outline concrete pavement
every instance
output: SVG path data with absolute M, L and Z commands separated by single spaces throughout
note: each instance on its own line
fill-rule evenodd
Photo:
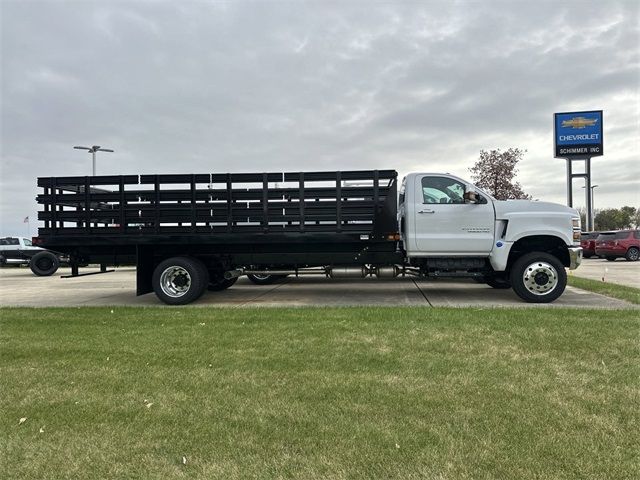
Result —
M 639 288 L 640 288 L 640 261 L 632 262 L 621 259 L 611 262 L 604 259 L 595 258 L 583 259 L 581 266 L 570 274 L 581 277 L 596 280 L 608 282 Z
M 416 306 L 437 307 L 441 306 L 512 307 L 536 306 L 543 308 L 574 307 L 605 308 L 638 308 L 628 303 L 569 287 L 561 297 L 552 304 L 544 305 L 528 304 L 520 300 L 512 290 L 496 290 L 469 280 L 427 280 L 407 278 L 380 280 L 374 278 L 337 280 L 314 277 L 289 278 L 279 283 L 266 286 L 255 285 L 242 277 L 232 288 L 221 292 L 208 292 L 192 305 L 212 307 L 219 306 L 232 307 L 255 306 L 338 306 L 349 305 Z M 153 293 L 135 297 L 135 268 L 121 268 L 111 273 L 63 279 L 59 276 L 69 274 L 68 269 L 60 269 L 56 275 L 51 277 L 36 277 L 26 268 L 2 268 L 0 272 L 0 304 L 4 306 L 136 306 L 163 306 Z

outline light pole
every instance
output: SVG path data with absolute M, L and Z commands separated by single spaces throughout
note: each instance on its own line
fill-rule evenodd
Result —
M 593 231 L 595 228 L 595 223 L 594 200 L 594 189 L 598 187 L 599 185 L 597 184 L 590 187 L 591 191 L 590 200 L 591 202 L 588 209 L 589 217 L 587 221 L 588 221 L 588 225 L 589 231 Z M 586 189 L 586 185 L 581 188 Z
M 90 151 L 88 152 L 92 154 L 92 176 L 96 176 L 96 151 L 109 152 L 115 152 L 111 149 L 101 148 L 101 146 L 95 145 L 91 147 L 77 146 L 72 147 L 75 149 L 84 150 Z

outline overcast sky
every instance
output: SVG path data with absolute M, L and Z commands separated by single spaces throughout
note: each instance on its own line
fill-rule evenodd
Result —
M 502 2 L 289 2 L 1 1 L 2 100 L 0 234 L 26 234 L 23 218 L 30 215 L 33 234 L 36 226 L 36 176 L 90 175 L 90 154 L 72 149 L 73 145 L 101 145 L 117 151 L 98 155 L 98 174 L 174 173 L 395 168 L 402 174 L 412 171 L 444 171 L 467 178 L 480 149 L 519 147 L 529 150 L 520 166 L 519 182 L 535 199 L 566 202 L 565 160 L 552 158 L 552 116 L 553 112 L 604 109 L 605 155 L 592 160 L 596 207 L 640 206 L 639 3 L 598 1 Z M 575 181 L 576 206 L 584 205 L 582 181 Z

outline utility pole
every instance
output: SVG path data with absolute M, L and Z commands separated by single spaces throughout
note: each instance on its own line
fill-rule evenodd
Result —
M 110 149 L 103 148 L 100 146 L 95 145 L 91 147 L 79 146 L 74 146 L 73 149 L 86 150 L 92 154 L 92 176 L 96 176 L 96 151 L 107 152 L 114 152 L 114 150 Z

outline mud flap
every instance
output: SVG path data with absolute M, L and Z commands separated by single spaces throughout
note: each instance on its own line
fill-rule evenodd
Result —
M 155 266 L 154 264 L 153 247 L 137 245 L 136 250 L 136 295 L 138 296 L 153 292 L 152 281 L 153 270 Z

